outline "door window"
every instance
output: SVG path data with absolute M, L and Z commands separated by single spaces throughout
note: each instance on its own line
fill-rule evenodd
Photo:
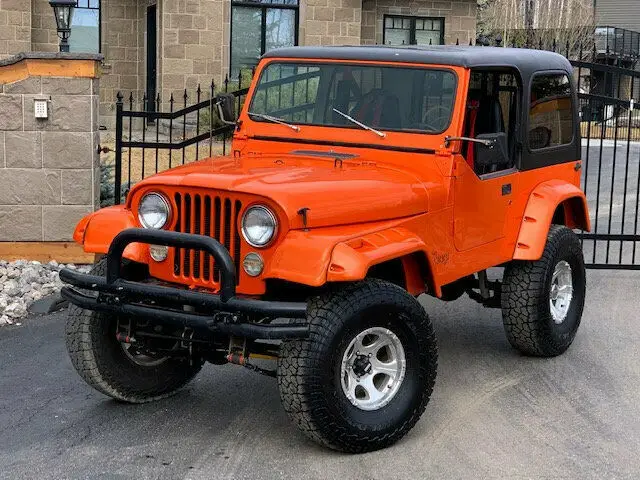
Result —
M 467 110 L 465 124 L 465 136 L 474 138 L 481 134 L 496 133 L 505 133 L 507 137 L 508 151 L 508 161 L 502 164 L 489 166 L 478 166 L 474 160 L 479 148 L 485 148 L 472 142 L 467 142 L 463 145 L 462 152 L 470 166 L 480 175 L 507 169 L 514 167 L 516 154 L 519 100 L 521 91 L 517 73 L 512 70 L 493 70 L 473 70 L 471 75 L 467 105 Z

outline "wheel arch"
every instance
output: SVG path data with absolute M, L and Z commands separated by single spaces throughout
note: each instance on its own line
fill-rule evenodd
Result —
M 590 221 L 585 193 L 578 187 L 565 181 L 553 180 L 539 184 L 532 192 L 527 202 L 515 246 L 513 258 L 517 260 L 536 260 L 540 258 L 543 252 L 548 232 L 552 224 L 560 224 L 572 229 L 590 230 Z
M 337 244 L 333 250 L 327 271 L 327 282 L 335 282 L 356 281 L 368 278 L 377 278 L 397 284 L 413 295 L 419 295 L 428 289 L 438 294 L 437 286 L 433 280 L 431 266 L 424 242 L 412 232 L 404 228 L 392 228 L 383 231 L 361 237 Z

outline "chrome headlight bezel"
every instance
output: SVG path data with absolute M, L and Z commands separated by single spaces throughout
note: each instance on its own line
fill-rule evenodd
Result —
M 160 230 L 168 226 L 171 218 L 171 207 L 166 197 L 162 194 L 158 192 L 149 192 L 143 195 L 138 204 L 138 219 L 140 223 L 144 228 Z M 153 226 L 145 220 L 144 216 L 142 212 L 142 206 L 146 199 L 152 198 L 150 197 L 158 198 L 160 201 L 160 205 L 162 205 L 164 209 L 164 221 L 158 226 Z
M 277 236 L 278 230 L 278 222 L 275 215 L 267 206 L 261 205 L 251 205 L 244 213 L 241 220 L 241 233 L 245 241 L 251 246 L 255 248 L 264 248 L 270 245 Z M 258 210 L 266 214 L 267 217 L 271 222 L 273 226 L 271 234 L 267 240 L 261 243 L 258 242 L 251 238 L 247 232 L 245 225 L 247 217 L 251 212 L 257 210 Z

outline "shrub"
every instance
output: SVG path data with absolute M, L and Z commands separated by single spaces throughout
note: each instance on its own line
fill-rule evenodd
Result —
M 100 206 L 103 207 L 111 206 L 115 204 L 115 165 L 108 163 L 101 163 L 100 168 Z M 126 195 L 125 193 L 128 186 L 126 183 L 121 185 L 121 196 L 120 203 L 124 203 Z

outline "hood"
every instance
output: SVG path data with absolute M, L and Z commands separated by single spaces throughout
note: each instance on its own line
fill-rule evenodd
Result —
M 216 157 L 175 168 L 150 177 L 136 184 L 134 191 L 145 186 L 156 185 L 169 185 L 238 192 L 268 198 L 283 209 L 288 218 L 290 228 L 303 228 L 302 218 L 297 211 L 307 207 L 307 224 L 308 228 L 383 220 L 414 215 L 427 211 L 428 199 L 427 189 L 413 174 L 390 165 L 373 164 L 356 157 L 342 162 L 327 158 L 317 158 L 295 155 L 262 155 L 235 157 Z

